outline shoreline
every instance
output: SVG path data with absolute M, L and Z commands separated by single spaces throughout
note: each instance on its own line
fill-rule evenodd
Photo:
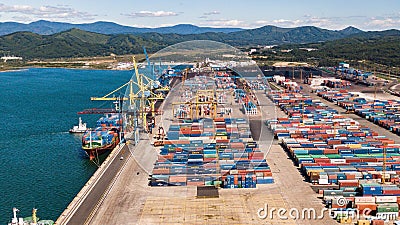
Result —
M 128 71 L 133 69 L 134 68 L 124 69 L 106 68 L 87 67 L 74 67 L 56 66 L 28 66 L 26 67 L 22 67 L 6 69 L 0 69 L 0 73 L 11 72 L 18 72 L 28 70 L 33 68 L 36 69 L 49 69 L 53 68 L 62 69 L 71 69 L 90 70 L 96 70 L 119 71 Z
M 129 65 L 132 61 L 132 55 L 122 55 L 120 56 L 115 56 L 93 57 L 72 58 L 60 59 L 34 59 L 23 61 L 18 61 L 0 62 L 0 72 L 6 72 L 32 68 L 54 68 L 77 69 L 104 70 L 133 70 L 133 65 Z M 146 58 L 141 54 L 137 54 L 139 55 L 134 55 L 138 62 L 142 62 Z

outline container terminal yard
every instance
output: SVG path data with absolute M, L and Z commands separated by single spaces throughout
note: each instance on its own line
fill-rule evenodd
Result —
M 158 107 L 160 113 L 154 114 L 155 126 L 147 132 L 137 131 L 140 142 L 135 142 L 132 134 L 112 152 L 94 175 L 57 220 L 55 224 L 335 224 L 339 223 L 356 224 L 384 224 L 384 219 L 393 221 L 397 219 L 400 190 L 397 186 L 399 179 L 400 163 L 398 117 L 399 103 L 391 94 L 383 93 L 355 94 L 349 91 L 358 91 L 357 84 L 335 78 L 317 77 L 287 77 L 277 76 L 267 79 L 261 76 L 244 79 L 224 70 L 218 71 L 205 70 L 188 72 L 180 78 L 175 78 L 169 93 Z M 370 100 L 375 97 L 382 99 L 378 101 Z

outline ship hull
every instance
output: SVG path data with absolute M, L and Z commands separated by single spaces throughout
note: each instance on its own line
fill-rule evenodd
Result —
M 99 156 L 100 155 L 104 154 L 108 152 L 109 152 L 115 148 L 118 144 L 119 142 L 117 137 L 113 143 L 102 146 L 97 147 L 93 148 L 89 148 L 82 146 L 82 148 L 87 154 L 91 160 Z
M 70 133 L 84 133 L 87 131 L 85 130 L 74 130 L 70 129 L 69 132 Z

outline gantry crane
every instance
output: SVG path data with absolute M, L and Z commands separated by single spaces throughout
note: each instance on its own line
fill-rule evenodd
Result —
M 147 132 L 147 114 L 151 112 L 153 119 L 155 116 L 155 105 L 158 100 L 163 100 L 164 96 L 163 92 L 169 91 L 169 87 L 164 87 L 156 88 L 156 81 L 144 75 L 139 73 L 134 55 L 133 58 L 133 62 L 136 80 L 133 79 L 133 76 L 128 82 L 116 89 L 102 97 L 92 97 L 91 100 L 94 101 L 124 101 L 125 104 L 128 104 L 128 112 L 125 112 L 130 116 L 132 116 L 132 110 L 134 115 L 138 115 L 142 120 L 143 127 Z M 128 92 L 128 96 L 120 97 L 111 96 L 123 88 L 127 88 Z M 133 121 L 130 119 L 129 123 Z
M 210 118 L 215 118 L 217 114 L 217 107 L 218 103 L 216 97 L 216 91 L 213 89 L 209 90 L 197 90 L 196 93 L 195 97 L 191 100 L 184 102 L 175 102 L 171 104 L 174 105 L 183 105 L 187 106 L 188 112 L 187 110 L 187 115 L 182 117 L 183 118 L 191 118 L 189 119 L 198 118 L 205 116 L 205 112 L 202 112 L 200 106 L 208 106 L 209 108 L 209 112 L 208 116 L 212 117 Z M 175 110 L 173 106 L 173 115 L 175 114 Z

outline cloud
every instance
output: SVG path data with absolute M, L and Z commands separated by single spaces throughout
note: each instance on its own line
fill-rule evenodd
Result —
M 255 21 L 254 24 L 259 25 L 266 25 L 270 23 L 269 21 L 265 20 L 257 20 L 259 21 Z
M 394 14 L 381 17 L 371 17 L 362 25 L 368 29 L 376 30 L 389 29 L 399 29 L 400 27 L 400 13 L 396 14 Z
M 221 13 L 218 11 L 212 11 L 210 12 L 206 12 L 202 15 L 207 15 L 205 16 L 210 15 L 218 15 Z
M 233 20 L 221 19 L 218 19 L 214 20 L 207 20 L 200 25 L 204 25 L 216 27 L 236 27 L 243 26 L 245 25 L 244 21 L 238 20 Z
M 313 26 L 325 28 L 332 29 L 342 28 L 340 23 L 337 23 L 337 20 L 333 18 L 311 17 L 313 16 L 306 15 L 305 16 L 299 19 L 293 19 L 293 20 L 281 18 L 277 19 L 269 20 L 259 20 L 254 22 L 249 25 L 251 27 L 258 27 L 268 25 L 272 25 L 280 27 L 285 27 L 290 28 L 302 26 Z
M 371 19 L 369 22 L 365 23 L 365 26 L 370 28 L 371 29 L 392 29 L 396 28 L 396 29 L 400 28 L 400 20 L 398 19 L 389 18 L 386 18 L 382 19 Z
M 138 11 L 140 12 L 136 12 L 128 14 L 123 14 L 123 15 L 131 17 L 166 17 L 175 16 L 179 15 L 179 13 L 168 11 Z
M 51 20 L 62 19 L 71 20 L 75 19 L 92 20 L 98 15 L 85 12 L 81 12 L 67 6 L 41 6 L 37 8 L 33 7 L 29 5 L 6 5 L 0 3 L 0 13 L 11 13 L 18 14 L 13 17 L 26 20 L 39 19 L 47 19 Z
M 272 24 L 274 25 L 286 27 L 290 27 L 307 26 L 327 27 L 331 27 L 333 24 L 327 19 L 315 17 L 310 17 L 312 18 L 307 18 L 303 20 L 299 19 L 294 20 L 280 19 L 276 19 L 271 21 Z

